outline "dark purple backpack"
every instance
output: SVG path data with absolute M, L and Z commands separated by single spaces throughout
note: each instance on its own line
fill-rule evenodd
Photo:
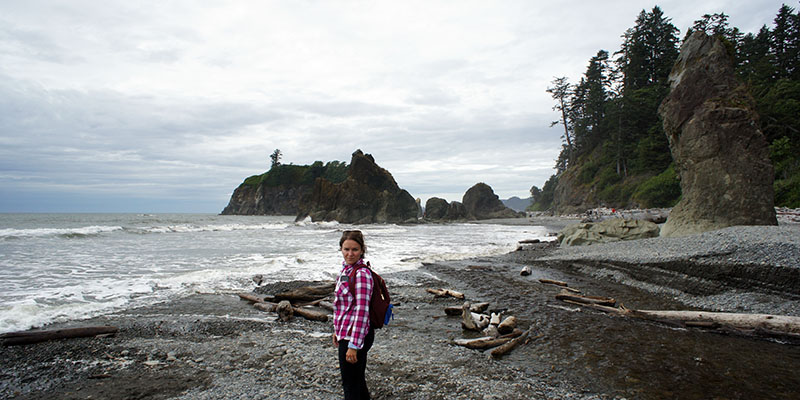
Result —
M 383 278 L 372 270 L 369 262 L 367 262 L 366 267 L 371 273 L 373 280 L 373 289 L 369 304 L 369 314 L 371 327 L 375 329 L 379 329 L 388 324 L 393 317 L 393 307 L 390 301 L 389 293 Z M 349 281 L 353 282 L 355 290 L 355 282 L 354 277 L 359 267 L 355 267 L 350 274 Z

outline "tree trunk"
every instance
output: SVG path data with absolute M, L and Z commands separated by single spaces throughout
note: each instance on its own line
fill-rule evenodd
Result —
M 257 309 L 266 312 L 275 312 L 277 308 L 278 304 L 276 303 L 267 302 L 264 302 L 260 303 L 254 303 L 253 306 Z
M 255 303 L 264 303 L 265 301 L 264 297 L 263 296 L 259 296 L 251 293 L 238 293 L 238 296 L 243 300 L 250 301 L 248 302 Z
M 23 345 L 58 339 L 86 337 L 90 337 L 100 335 L 112 335 L 118 333 L 118 328 L 111 326 L 95 326 L 91 327 L 69 328 L 62 329 L 50 330 L 11 332 L 0 335 L 3 345 L 7 346 L 14 345 Z
M 522 330 L 515 330 L 514 332 L 497 338 L 490 336 L 472 339 L 459 339 L 453 340 L 455 344 L 472 349 L 486 349 L 499 346 L 523 334 Z

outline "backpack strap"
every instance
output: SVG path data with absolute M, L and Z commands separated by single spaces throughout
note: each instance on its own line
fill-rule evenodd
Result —
M 350 274 L 349 273 L 349 278 L 348 282 L 352 282 L 353 284 L 353 289 L 355 289 L 355 282 L 354 278 L 357 271 L 360 268 L 365 265 L 362 263 L 356 263 L 356 265 L 354 265 L 352 270 Z M 367 261 L 365 266 L 370 272 L 371 274 L 371 266 L 369 261 Z

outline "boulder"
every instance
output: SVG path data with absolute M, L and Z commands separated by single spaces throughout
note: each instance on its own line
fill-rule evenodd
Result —
M 436 197 L 431 197 L 426 201 L 425 208 L 424 218 L 430 220 L 440 220 L 444 219 L 448 211 L 449 203 L 444 199 Z
M 489 185 L 483 183 L 479 183 L 467 190 L 463 197 L 463 205 L 468 216 L 473 219 L 513 218 L 522 217 L 525 213 L 519 213 L 505 206 Z
M 447 220 L 462 220 L 467 219 L 467 212 L 465 206 L 460 202 L 454 201 L 449 204 L 445 218 Z
M 654 223 L 648 221 L 638 220 L 630 220 L 619 218 L 614 218 L 595 223 L 581 223 L 568 226 L 558 233 L 557 239 L 562 246 L 570 246 L 589 245 L 597 243 L 602 243 L 626 240 L 632 240 L 659 236 L 659 227 Z
M 415 199 L 406 191 L 400 188 L 390 173 L 376 164 L 372 156 L 359 150 L 353 153 L 346 180 L 340 183 L 334 183 L 322 178 L 316 178 L 311 195 L 304 197 L 300 204 L 297 220 L 301 220 L 308 216 L 314 221 L 337 221 L 341 223 L 393 223 L 416 222 L 419 209 Z
M 746 88 L 736 78 L 732 56 L 721 41 L 698 31 L 692 34 L 682 45 L 679 56 L 669 76 L 671 90 L 660 106 L 659 111 L 681 182 L 682 198 L 673 209 L 661 230 L 661 236 L 680 236 L 738 225 L 777 225 L 773 191 L 773 170 L 766 141 L 757 124 L 758 117 L 754 110 L 753 101 Z

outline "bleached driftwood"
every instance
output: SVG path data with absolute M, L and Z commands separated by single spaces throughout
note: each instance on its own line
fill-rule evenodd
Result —
M 482 302 L 480 303 L 475 303 L 470 306 L 470 311 L 476 313 L 482 313 L 488 308 L 489 304 L 488 302 Z M 456 316 L 461 315 L 462 311 L 462 306 L 447 306 L 444 310 L 447 315 Z
M 111 326 L 89 326 L 91 327 L 68 328 L 52 330 L 25 331 L 15 332 L 11 332 L 0 335 L 0 339 L 5 346 L 30 344 L 59 339 L 73 338 L 114 335 L 118 332 L 118 328 Z
M 507 334 L 511 332 L 516 328 L 517 324 L 517 318 L 513 316 L 509 316 L 502 321 L 498 326 L 499 333 L 503 334 Z
M 437 289 L 429 288 L 425 290 L 428 292 L 435 295 L 435 297 L 445 297 L 450 296 L 459 299 L 465 299 L 465 294 L 449 289 Z
M 533 326 L 519 336 L 508 342 L 498 347 L 491 351 L 490 356 L 492 358 L 498 358 L 506 354 L 514 349 L 527 340 L 527 339 L 532 331 Z
M 579 303 L 588 304 L 595 304 L 605 306 L 614 307 L 616 304 L 616 300 L 612 298 L 608 297 L 594 296 L 586 296 L 569 293 L 569 292 L 563 290 L 554 297 L 559 300 L 568 300 Z
M 496 325 L 489 324 L 485 329 L 483 329 L 482 333 L 484 336 L 493 337 L 497 337 L 499 336 L 499 332 Z
M 471 339 L 455 339 L 453 343 L 472 349 L 486 349 L 499 346 L 523 334 L 522 330 L 516 330 L 513 332 L 504 336 L 496 337 L 488 336 Z
M 501 321 L 499 313 L 491 313 L 490 320 L 490 325 L 499 325 Z
M 521 269 L 520 274 L 522 276 L 527 276 L 532 274 L 531 268 L 529 266 L 525 266 Z
M 483 314 L 474 313 L 470 311 L 470 303 L 466 302 L 462 307 L 462 328 L 469 330 L 480 331 L 489 325 L 489 317 Z
M 629 309 L 622 306 L 618 308 L 592 304 L 584 304 L 571 301 L 567 302 L 618 315 L 639 318 L 649 320 L 679 324 L 685 326 L 690 326 L 723 329 L 744 334 L 763 334 L 767 335 L 800 339 L 800 317 L 768 314 L 756 314 L 734 313 L 694 311 L 658 310 L 643 310 Z

